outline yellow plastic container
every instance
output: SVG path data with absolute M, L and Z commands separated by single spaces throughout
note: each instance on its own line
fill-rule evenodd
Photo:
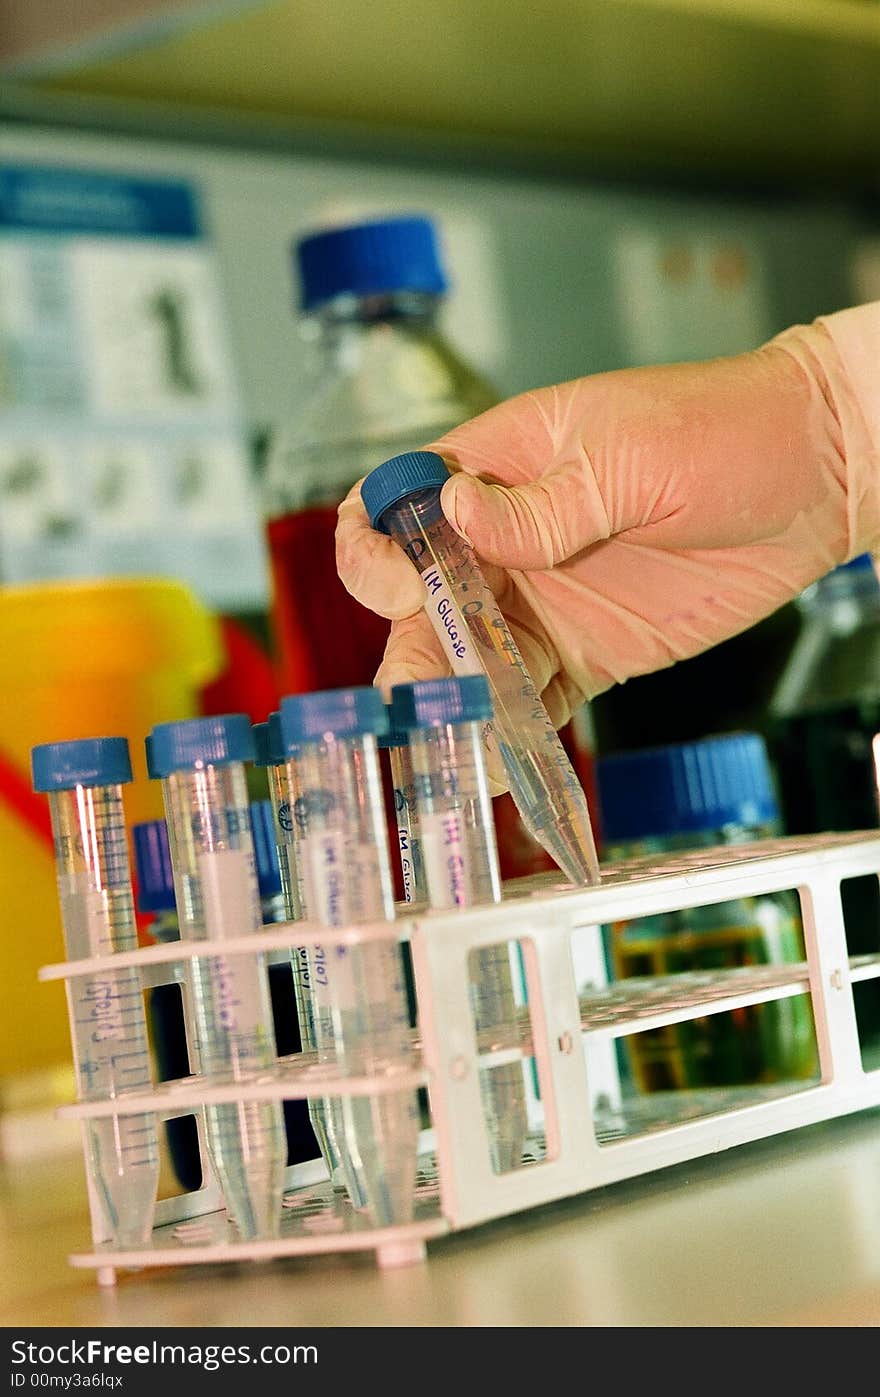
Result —
M 125 735 L 130 743 L 135 782 L 124 793 L 128 824 L 162 815 L 161 789 L 146 776 L 143 739 L 153 724 L 199 714 L 198 689 L 220 672 L 221 648 L 218 622 L 185 586 L 171 580 L 144 578 L 0 587 L 0 1040 L 0 1078 L 21 1077 L 70 1061 L 71 1049 L 62 988 L 37 983 L 38 966 L 65 958 L 53 854 L 47 831 L 46 797 L 30 795 L 30 750 L 37 743 L 106 735 Z

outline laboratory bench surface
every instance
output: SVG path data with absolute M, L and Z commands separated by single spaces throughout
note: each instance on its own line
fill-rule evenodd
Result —
M 7 1326 L 403 1326 L 636 1327 L 681 1326 L 880 1327 L 880 1111 L 875 1110 L 795 1131 L 648 1175 L 431 1242 L 424 1264 L 379 1271 L 372 1254 L 319 1256 L 258 1264 L 123 1273 L 116 1290 L 100 1291 L 92 1273 L 70 1269 L 67 1253 L 85 1249 L 89 1236 L 80 1156 L 7 1165 L 0 1174 L 0 1324 Z

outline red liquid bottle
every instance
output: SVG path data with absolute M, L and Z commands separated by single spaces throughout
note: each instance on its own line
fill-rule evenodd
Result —
M 278 692 L 288 694 L 371 683 L 380 664 L 389 628 L 388 622 L 359 605 L 344 589 L 336 570 L 334 537 L 339 503 L 357 481 L 388 458 L 422 446 L 497 403 L 498 395 L 453 349 L 443 334 L 441 319 L 447 285 L 434 226 L 427 217 L 408 216 L 319 231 L 300 239 L 294 248 L 304 335 L 310 347 L 309 386 L 303 401 L 270 443 L 266 473 L 266 523 L 273 590 L 272 615 Z M 503 877 L 514 877 L 554 866 L 524 828 L 509 795 L 494 801 Z
M 270 446 L 266 476 L 267 530 L 273 585 L 273 627 L 281 694 L 370 683 L 380 663 L 389 624 L 357 604 L 344 589 L 336 572 L 334 538 L 338 505 L 354 482 L 390 456 L 433 439 L 492 405 L 497 397 L 446 342 L 438 323 L 446 286 L 434 225 L 425 217 L 402 217 L 311 233 L 296 244 L 295 255 L 301 292 L 302 330 L 310 344 L 309 387 L 305 400 Z

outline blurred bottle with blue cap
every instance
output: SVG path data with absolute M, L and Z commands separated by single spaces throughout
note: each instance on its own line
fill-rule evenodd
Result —
M 358 478 L 393 455 L 432 440 L 496 403 L 498 397 L 446 340 L 439 321 L 448 283 L 433 221 L 411 214 L 311 232 L 293 246 L 305 335 L 310 342 L 309 388 L 287 425 L 276 434 L 269 450 L 266 480 L 266 513 L 274 592 L 273 617 L 280 693 L 293 693 L 371 683 L 382 656 L 389 625 L 350 598 L 336 574 L 334 537 L 338 504 Z
M 222 943 L 263 929 L 244 765 L 256 756 L 251 723 L 245 714 L 229 714 L 156 725 L 151 732 L 150 767 L 162 784 L 181 939 L 203 943 L 207 952 L 191 958 L 189 973 L 199 1068 L 207 1083 L 245 1081 L 276 1066 L 276 1047 L 263 954 L 225 954 Z M 206 1138 L 214 1173 L 223 1192 L 228 1212 L 242 1238 L 278 1235 L 286 1151 L 280 1102 L 239 1101 L 205 1107 Z
M 272 619 L 278 693 L 291 694 L 371 684 L 382 659 L 389 623 L 360 605 L 344 589 L 336 570 L 335 537 L 338 504 L 357 481 L 386 460 L 430 442 L 499 402 L 499 394 L 450 344 L 441 322 L 449 285 L 436 223 L 422 214 L 409 213 L 312 231 L 297 239 L 292 250 L 303 338 L 306 342 L 306 377 L 288 421 L 272 432 L 267 452 L 264 503 L 272 581 Z M 524 825 L 508 793 L 493 802 L 502 877 L 511 878 L 551 869 L 554 863 Z M 586 708 L 561 736 L 582 783 L 591 784 L 591 739 Z M 388 809 L 389 829 L 395 831 L 394 811 Z
M 880 715 L 880 582 L 871 556 L 864 553 L 807 588 L 797 602 L 804 623 L 771 702 L 769 734 L 787 826 L 792 833 L 814 833 L 875 828 L 880 820 L 878 797 Z M 873 954 L 880 950 L 880 890 L 876 876 L 844 880 L 841 886 L 849 954 Z M 880 980 L 856 983 L 853 989 L 860 1040 L 875 1061 L 880 1045 Z
M 870 555 L 865 554 L 838 568 L 806 590 L 797 601 L 803 616 L 803 627 L 776 690 L 771 705 L 787 824 L 794 833 L 870 828 L 878 823 L 877 786 L 871 740 L 880 730 L 880 583 Z
M 671 851 L 744 843 L 781 833 L 779 813 L 765 742 L 755 733 L 720 735 L 693 742 L 610 755 L 597 760 L 596 774 L 608 862 Z M 801 995 L 631 1035 L 623 1041 L 635 1087 L 642 1092 L 811 1078 L 818 1072 L 815 1033 L 808 995 Z M 798 904 L 793 894 L 785 892 L 749 897 L 612 924 L 606 930 L 609 960 L 615 980 L 801 961 L 805 954 Z
M 387 712 L 377 689 L 363 686 L 285 697 L 281 704 L 281 736 L 287 757 L 296 761 L 298 788 L 294 818 L 298 828 L 297 849 L 303 871 L 304 913 L 308 919 L 333 928 L 394 921 L 393 891 L 376 738 L 388 728 Z M 409 1017 L 399 944 L 392 927 L 385 938 L 352 945 L 314 946 L 309 957 L 318 1062 L 332 1063 L 342 1076 L 380 1076 L 411 1065 Z M 402 1088 L 376 1096 L 329 1097 L 321 1114 L 326 1134 L 321 1150 L 329 1166 L 336 1156 L 353 1206 L 366 1208 L 377 1227 L 408 1221 L 412 1215 L 420 1105 L 413 1087 Z

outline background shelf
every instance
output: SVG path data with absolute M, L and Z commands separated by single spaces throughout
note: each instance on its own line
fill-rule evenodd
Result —
M 90 24 L 48 16 L 43 25 L 17 12 L 44 9 L 15 0 L 5 33 L 7 75 L 49 86 L 58 91 L 245 115 L 267 121 L 324 123 L 412 136 L 437 135 L 581 157 L 698 170 L 876 176 L 880 155 L 880 9 L 874 0 L 546 0 L 539 7 L 519 0 L 415 1 L 293 0 L 220 0 L 171 6 L 163 0 L 104 0 L 105 23 L 95 0 Z

